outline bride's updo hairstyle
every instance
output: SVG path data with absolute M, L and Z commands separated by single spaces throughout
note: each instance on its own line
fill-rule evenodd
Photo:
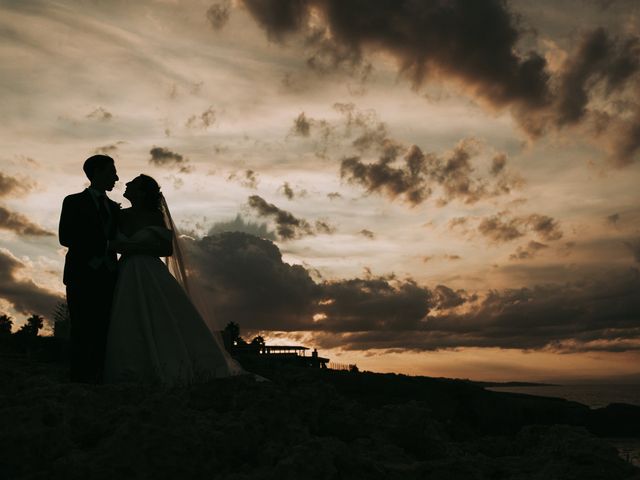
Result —
M 141 173 L 138 177 L 140 187 L 144 194 L 144 199 L 139 200 L 141 204 L 146 210 L 162 212 L 162 201 L 161 203 L 162 196 L 159 185 L 152 177 L 142 174 Z

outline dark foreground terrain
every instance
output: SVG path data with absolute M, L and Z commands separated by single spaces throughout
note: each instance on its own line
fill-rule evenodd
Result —
M 297 479 L 604 479 L 640 479 L 640 470 L 619 457 L 615 448 L 596 435 L 640 438 L 640 408 L 620 405 L 597 410 L 563 400 L 493 392 L 463 381 L 336 371 L 254 368 L 273 381 L 259 383 L 248 377 L 219 380 L 183 388 L 166 389 L 134 385 L 96 386 L 67 383 L 62 364 L 35 362 L 20 357 L 0 357 L 0 480 L 9 479 Z

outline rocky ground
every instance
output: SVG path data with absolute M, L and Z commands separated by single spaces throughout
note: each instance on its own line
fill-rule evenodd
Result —
M 413 479 L 640 479 L 640 470 L 620 458 L 614 446 L 591 433 L 626 438 L 640 437 L 640 408 L 620 406 L 598 412 L 568 401 L 486 391 L 468 382 L 397 375 L 275 368 L 262 368 L 260 373 L 272 381 L 259 383 L 248 377 L 226 379 L 175 389 L 135 385 L 83 385 L 66 382 L 66 371 L 60 363 L 38 362 L 17 356 L 0 357 L 0 479 L 214 479 Z

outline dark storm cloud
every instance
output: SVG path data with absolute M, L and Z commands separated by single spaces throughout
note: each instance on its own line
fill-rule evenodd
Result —
M 599 82 L 604 84 L 606 95 L 623 88 L 625 84 L 640 68 L 640 40 L 637 36 L 622 40 L 612 39 L 604 29 L 600 28 L 584 35 L 576 53 L 568 59 L 561 75 L 557 103 L 557 115 L 556 120 L 559 125 L 576 123 L 584 117 L 589 100 L 591 84 Z
M 210 6 L 206 13 L 207 19 L 214 30 L 221 30 L 225 26 L 228 21 L 230 17 L 230 0 L 222 0 Z
M 399 1 L 285 0 L 242 0 L 248 11 L 266 31 L 270 39 L 280 42 L 295 34 L 304 38 L 305 52 L 312 51 L 306 62 L 312 69 L 322 74 L 332 71 L 342 71 L 365 80 L 372 70 L 366 55 L 383 52 L 395 59 L 400 73 L 417 89 L 432 79 L 449 79 L 462 86 L 464 90 L 494 107 L 510 109 L 520 126 L 533 138 L 552 130 L 578 126 L 589 129 L 594 117 L 606 118 L 607 130 L 599 136 L 598 143 L 610 151 L 610 159 L 616 165 L 623 166 L 637 160 L 640 149 L 640 110 L 637 104 L 637 93 L 627 91 L 629 86 L 640 82 L 640 38 L 636 35 L 616 36 L 602 28 L 585 32 L 574 51 L 569 51 L 564 65 L 552 73 L 542 54 L 536 51 L 523 52 L 519 47 L 526 29 L 521 27 L 517 13 L 511 12 L 508 3 L 501 0 Z M 621 95 L 629 105 L 625 112 L 610 113 L 598 111 L 598 104 Z
M 371 322 L 371 327 L 345 332 L 322 331 L 314 337 L 316 341 L 323 348 L 336 347 L 354 350 L 385 349 L 422 351 L 466 347 L 518 348 L 523 349 L 547 349 L 564 352 L 587 351 L 617 351 L 638 349 L 640 336 L 640 288 L 639 271 L 633 270 L 609 273 L 594 281 L 560 285 L 542 285 L 530 288 L 512 289 L 491 292 L 481 299 L 472 302 L 468 312 L 428 316 L 408 329 L 396 328 L 392 330 Z
M 86 118 L 94 119 L 100 121 L 109 121 L 113 116 L 111 113 L 102 107 L 97 107 L 97 108 L 93 110 L 93 111 L 86 115 Z
M 272 242 L 236 231 L 187 241 L 195 272 L 203 286 L 221 328 L 229 321 L 237 321 L 244 330 L 312 331 L 319 346 L 358 350 L 378 349 L 429 350 L 464 347 L 488 347 L 580 351 L 594 349 L 611 351 L 637 348 L 640 335 L 640 272 L 635 268 L 607 272 L 573 283 L 537 285 L 529 288 L 510 288 L 490 291 L 482 296 L 440 284 L 432 288 L 419 285 L 414 280 L 372 276 L 330 281 L 314 281 L 306 267 L 284 263 L 279 250 Z
M 386 278 L 357 278 L 332 282 L 321 283 L 321 299 L 317 307 L 318 311 L 326 317 L 316 323 L 317 329 L 337 333 L 343 332 L 364 331 L 374 329 L 389 331 L 416 329 L 429 311 L 432 305 L 433 299 L 430 291 L 410 280 L 399 282 L 392 281 Z
M 177 167 L 182 172 L 190 172 L 192 169 L 187 158 L 180 154 L 163 147 L 154 147 L 150 151 L 149 163 L 161 167 L 167 167 L 172 168 Z
M 512 241 L 525 235 L 527 231 L 532 231 L 542 239 L 548 241 L 553 241 L 561 238 L 563 234 L 557 221 L 551 217 L 545 215 L 535 214 L 524 216 L 511 217 L 505 211 L 498 214 L 483 218 L 478 225 L 478 229 L 481 234 L 493 242 L 500 243 Z
M 196 115 L 193 115 L 187 119 L 186 124 L 187 128 L 198 128 L 205 129 L 209 127 L 215 123 L 216 119 L 216 112 L 211 105 L 209 108 L 200 114 Z
M 0 198 L 14 196 L 21 196 L 33 190 L 34 186 L 33 182 L 27 179 L 21 178 L 15 178 L 0 171 Z
M 263 329 L 294 331 L 308 329 L 312 321 L 314 299 L 318 296 L 319 288 L 303 266 L 284 264 L 279 250 L 272 242 L 241 232 L 228 232 L 217 235 L 213 235 L 189 242 L 188 249 L 198 276 L 198 280 L 203 284 L 217 321 L 218 328 L 223 328 L 230 320 L 239 323 L 243 329 Z
M 323 37 L 332 40 L 334 49 L 353 63 L 362 62 L 364 52 L 368 50 L 385 51 L 397 59 L 400 71 L 417 87 L 429 76 L 443 74 L 455 77 L 469 86 L 477 94 L 497 105 L 516 103 L 535 106 L 543 104 L 548 96 L 546 61 L 533 51 L 523 56 L 518 55 L 516 45 L 520 36 L 514 16 L 509 12 L 504 2 L 497 0 L 478 2 L 471 0 L 455 0 L 447 2 L 417 2 L 409 0 L 390 2 L 379 1 L 303 0 L 244 0 L 244 5 L 273 40 L 284 40 L 288 34 L 303 31 L 309 34 L 308 19 L 313 9 L 324 20 L 328 34 Z
M 51 318 L 56 304 L 63 299 L 57 294 L 37 285 L 32 280 L 19 278 L 18 273 L 24 268 L 24 264 L 5 249 L 0 249 L 0 297 L 10 303 L 17 312 L 27 315 L 36 314 Z
M 433 290 L 434 302 L 434 306 L 436 309 L 445 310 L 460 306 L 467 302 L 470 299 L 465 290 L 458 290 L 456 291 L 444 285 L 437 285 Z
M 273 218 L 276 224 L 276 229 L 279 237 L 283 240 L 290 240 L 314 234 L 313 230 L 306 220 L 297 218 L 291 213 L 281 209 L 274 205 L 267 202 L 261 197 L 257 195 L 249 196 L 248 202 L 251 208 L 255 209 L 260 216 Z
M 25 216 L 19 213 L 11 211 L 0 205 L 0 229 L 9 230 L 19 235 L 30 236 L 54 236 L 53 232 L 47 230 L 32 222 Z

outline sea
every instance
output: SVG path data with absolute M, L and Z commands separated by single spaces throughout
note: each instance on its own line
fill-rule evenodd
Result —
M 546 386 L 523 386 L 487 387 L 488 390 L 518 393 L 549 397 L 557 397 L 578 402 L 593 408 L 599 408 L 604 407 L 612 403 L 624 403 L 640 406 L 640 384 L 607 385 L 603 384 L 599 385 L 568 385 Z
M 602 384 L 600 385 L 568 385 L 546 386 L 492 387 L 487 387 L 488 390 L 518 393 L 549 397 L 557 397 L 578 402 L 593 408 L 601 408 L 613 403 L 622 403 L 640 406 L 640 384 L 608 385 Z M 607 440 L 617 449 L 620 457 L 636 466 L 640 467 L 640 438 L 608 438 Z

